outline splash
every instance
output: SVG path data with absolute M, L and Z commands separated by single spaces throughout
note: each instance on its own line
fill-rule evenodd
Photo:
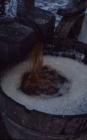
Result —
M 59 92 L 58 92 L 65 83 L 69 83 L 69 81 L 63 76 L 59 74 L 61 73 L 59 73 L 54 69 L 50 67 L 52 66 L 44 65 L 43 62 L 43 49 L 44 45 L 43 41 L 37 41 L 39 42 L 35 45 L 33 51 L 32 49 L 31 58 L 31 67 L 30 71 L 26 72 L 23 74 L 21 83 L 20 90 L 21 88 L 23 92 L 29 95 L 41 95 L 39 94 L 48 95 L 53 95 L 57 93 L 59 93 L 56 95 L 60 96 L 63 94 Z

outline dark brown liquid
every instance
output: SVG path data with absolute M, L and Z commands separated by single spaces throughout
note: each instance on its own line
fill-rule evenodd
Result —
M 38 80 L 39 76 L 38 74 L 41 69 L 42 69 L 43 65 L 43 44 L 44 43 L 41 42 L 37 43 L 32 51 L 31 58 L 31 81 L 35 81 Z

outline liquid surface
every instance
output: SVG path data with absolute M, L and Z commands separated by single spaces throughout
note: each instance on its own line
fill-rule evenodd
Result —
M 44 63 L 49 65 L 53 67 L 53 68 L 57 70 L 67 78 L 70 79 L 71 83 L 71 87 L 69 93 L 64 95 L 65 96 L 58 97 L 46 98 L 42 96 L 36 96 L 32 97 L 24 94 L 19 88 L 22 74 L 27 70 L 29 70 L 30 66 L 28 61 L 25 61 L 7 72 L 2 78 L 1 81 L 1 85 L 3 90 L 5 94 L 20 104 L 24 105 L 27 109 L 32 110 L 36 110 L 47 113 L 51 114 L 60 115 L 74 115 L 83 114 L 87 113 L 87 66 L 81 63 L 71 59 L 60 57 L 45 56 L 44 59 Z

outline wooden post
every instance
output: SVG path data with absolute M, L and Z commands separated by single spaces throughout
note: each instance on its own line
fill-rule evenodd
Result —
M 20 17 L 21 14 L 21 16 L 26 15 L 27 12 L 25 11 L 29 11 L 33 6 L 34 8 L 34 1 L 36 0 L 21 0 L 21 3 L 20 0 L 18 0 L 17 9 L 17 13 Z
M 0 14 L 1 16 L 4 15 L 5 11 L 5 0 L 0 0 Z

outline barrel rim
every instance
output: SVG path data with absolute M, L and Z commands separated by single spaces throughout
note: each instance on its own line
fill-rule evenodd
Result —
M 25 111 L 29 112 L 30 114 L 36 112 L 34 113 L 38 113 L 44 116 L 47 116 L 53 118 L 62 118 L 60 119 L 64 118 L 62 119 L 67 118 L 83 118 L 87 117 L 87 114 L 71 115 L 55 115 L 43 112 L 35 110 L 31 110 L 27 109 L 24 105 L 22 105 L 15 101 L 11 98 L 7 96 L 6 95 L 3 91 L 0 85 L 0 92 L 1 96 L 2 96 L 8 100 L 9 102 L 13 102 L 16 106 L 20 107 Z

